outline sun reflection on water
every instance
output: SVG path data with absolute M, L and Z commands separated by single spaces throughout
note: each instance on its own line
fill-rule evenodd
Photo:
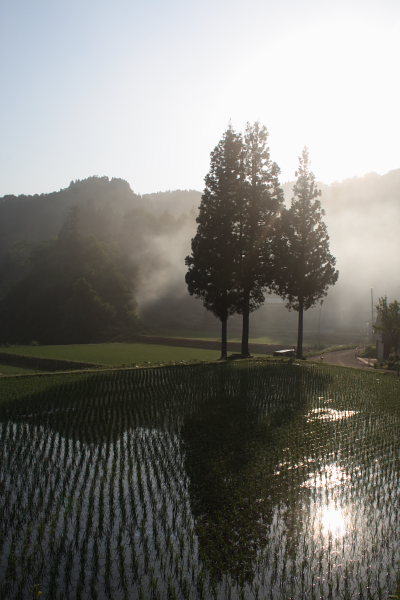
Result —
M 319 421 L 338 421 L 349 418 L 358 414 L 359 414 L 359 411 L 349 410 L 337 410 L 330 408 L 324 407 L 320 407 L 311 410 L 306 417 L 308 423 L 311 423 Z
M 344 536 L 346 532 L 346 518 L 343 510 L 328 505 L 322 508 L 320 512 L 319 519 L 323 535 L 327 536 L 331 536 L 335 538 L 340 538 Z
M 313 472 L 309 472 L 308 477 L 300 486 L 306 488 L 330 489 L 342 486 L 345 484 L 350 483 L 351 477 L 343 467 L 335 463 L 326 465 L 321 469 Z

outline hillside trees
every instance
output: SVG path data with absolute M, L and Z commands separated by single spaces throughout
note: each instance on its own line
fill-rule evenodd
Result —
M 143 326 L 157 332 L 157 318 L 164 318 L 163 326 L 170 329 L 181 326 L 181 306 L 176 310 L 176 303 L 182 299 L 182 275 L 177 265 L 187 253 L 187 240 L 193 236 L 195 227 L 194 205 L 199 204 L 201 194 L 197 192 L 173 192 L 140 197 L 133 193 L 126 181 L 105 177 L 91 177 L 82 181 L 73 182 L 68 188 L 53 193 L 33 196 L 11 196 L 0 198 L 0 301 L 7 296 L 10 300 L 12 289 L 24 281 L 27 287 L 30 271 L 38 266 L 33 257 L 46 240 L 56 241 L 57 236 L 62 237 L 71 223 L 72 215 L 64 222 L 69 210 L 74 214 L 76 206 L 75 224 L 81 238 L 95 238 L 99 247 L 112 254 L 116 272 L 121 270 L 126 273 L 129 265 L 132 272 L 129 299 L 136 298 Z M 42 335 L 23 333 L 20 320 L 15 317 L 16 311 L 6 300 L 13 320 L 6 323 L 7 337 L 4 329 L 0 331 L 0 340 L 8 341 L 19 339 L 44 339 Z M 181 301 L 191 327 L 195 318 L 201 323 L 201 312 L 190 302 Z M 26 287 L 26 308 L 28 311 L 28 296 L 36 294 L 36 280 L 31 276 L 32 292 Z M 96 320 L 101 327 L 98 333 L 101 339 L 110 339 L 103 333 L 107 318 Z M 128 340 L 132 329 L 131 325 L 124 324 L 121 335 L 125 332 Z M 48 254 L 59 245 L 45 244 Z M 75 299 L 79 290 L 83 295 L 83 287 L 75 288 Z M 67 294 L 72 293 L 73 282 Z M 21 318 L 28 319 L 28 314 L 24 314 Z M 38 321 L 34 314 L 31 321 Z M 169 252 L 164 251 L 169 245 Z
M 234 234 L 237 221 L 237 208 L 240 204 L 243 191 L 244 174 L 243 167 L 243 149 L 242 138 L 229 126 L 222 138 L 211 154 L 210 169 L 205 179 L 205 187 L 196 221 L 198 225 L 196 235 L 192 240 L 191 253 L 185 260 L 188 270 L 185 277 L 189 293 L 201 299 L 206 309 L 212 311 L 221 322 L 221 358 L 227 358 L 227 322 L 229 315 L 235 311 L 237 297 L 236 280 L 236 270 L 238 262 L 237 251 L 237 238 Z
M 37 245 L 31 253 L 29 267 L 23 277 L 5 294 L 0 303 L 0 340 L 7 342 L 29 342 L 34 339 L 44 343 L 68 343 L 89 342 L 112 339 L 120 335 L 128 335 L 134 331 L 136 322 L 134 311 L 133 294 L 135 271 L 116 246 L 97 241 L 94 237 L 81 236 L 76 228 L 77 212 L 72 210 L 58 238 Z
M 376 308 L 378 316 L 374 329 L 382 333 L 382 339 L 386 348 L 385 349 L 386 359 L 392 351 L 397 355 L 399 353 L 400 345 L 400 305 L 399 301 L 395 300 L 389 303 L 387 297 L 386 296 L 379 298 Z
M 257 122 L 252 125 L 248 123 L 244 136 L 244 179 L 243 193 L 239 197 L 238 218 L 239 266 L 237 274 L 239 295 L 236 307 L 238 312 L 243 315 L 242 336 L 242 356 L 249 356 L 249 313 L 259 307 L 264 301 L 266 288 L 272 285 L 274 278 L 273 263 L 271 259 L 272 249 L 272 243 L 276 228 L 275 224 L 283 204 L 283 192 L 279 183 L 278 176 L 280 171 L 278 165 L 271 161 L 269 149 L 267 143 L 269 134 L 266 128 Z
M 338 272 L 335 268 L 335 259 L 329 252 L 329 238 L 326 226 L 322 219 L 324 212 L 319 201 L 320 191 L 316 186 L 315 177 L 310 168 L 308 151 L 305 147 L 299 160 L 299 167 L 296 173 L 297 179 L 293 188 L 294 195 L 289 209 L 283 212 L 278 234 L 275 238 L 274 246 L 275 274 L 275 289 L 282 297 L 286 299 L 288 308 L 298 311 L 298 326 L 297 357 L 302 358 L 303 330 L 303 313 L 326 296 L 328 287 L 335 284 L 338 278 Z

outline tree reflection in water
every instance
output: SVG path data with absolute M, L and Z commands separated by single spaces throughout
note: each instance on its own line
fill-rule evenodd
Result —
M 221 370 L 218 385 L 218 394 L 204 400 L 197 410 L 186 419 L 181 434 L 184 441 L 186 468 L 190 481 L 189 490 L 200 550 L 200 556 L 213 578 L 218 581 L 224 575 L 228 575 L 240 585 L 252 581 L 257 557 L 266 544 L 266 540 L 276 506 L 286 498 L 287 490 L 281 486 L 281 481 L 275 474 L 277 457 L 287 441 L 285 431 L 296 416 L 304 412 L 306 381 L 308 374 L 295 366 L 288 366 L 285 376 L 292 393 L 284 397 L 282 387 L 282 369 L 270 372 L 267 386 L 268 402 L 260 401 L 260 382 L 255 371 L 239 368 L 235 374 Z M 320 389 L 325 384 L 322 376 L 318 384 Z

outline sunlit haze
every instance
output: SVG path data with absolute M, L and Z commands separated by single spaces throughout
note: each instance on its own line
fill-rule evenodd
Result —
M 67 186 L 71 180 L 98 174 L 125 178 L 137 193 L 171 189 L 202 189 L 210 154 L 230 120 L 241 131 L 247 121 L 259 120 L 269 128 L 271 155 L 281 168 L 283 182 L 293 179 L 299 153 L 305 144 L 309 146 L 313 169 L 318 179 L 327 183 L 373 171 L 381 173 L 400 167 L 398 144 L 400 138 L 398 60 L 400 45 L 400 5 L 393 1 L 341 1 L 333 3 L 297 0 L 240 2 L 219 0 L 190 3 L 178 0 L 149 2 L 89 0 L 58 3 L 48 0 L 3 0 L 0 7 L 1 95 L 1 159 L 0 194 L 43 193 Z

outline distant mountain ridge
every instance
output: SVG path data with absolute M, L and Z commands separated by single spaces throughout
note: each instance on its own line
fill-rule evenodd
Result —
M 82 181 L 72 181 L 68 187 L 52 193 L 29 196 L 25 195 L 16 196 L 8 195 L 0 198 L 0 252 L 14 243 L 24 240 L 37 242 L 56 236 L 67 216 L 69 209 L 73 206 L 92 206 L 98 210 L 108 203 L 112 203 L 117 210 L 132 208 L 138 205 L 140 197 L 133 193 L 128 183 L 121 179 L 110 179 L 106 177 L 91 177 Z
M 201 198 L 201 191 L 191 190 L 177 190 L 138 195 L 131 188 L 128 182 L 120 178 L 110 178 L 106 176 L 92 176 L 82 180 L 71 181 L 68 187 L 50 193 L 30 195 L 6 195 L 0 198 L 0 252 L 12 244 L 22 240 L 41 241 L 57 235 L 71 207 L 76 206 L 95 211 L 110 209 L 120 217 L 135 210 L 143 210 L 154 215 L 166 212 L 175 217 L 191 213 L 195 218 Z M 329 218 L 341 211 L 351 211 L 359 207 L 366 210 L 378 213 L 384 207 L 391 206 L 396 214 L 400 214 L 400 168 L 383 175 L 372 173 L 328 185 L 319 183 L 322 193 L 322 203 Z M 283 189 L 288 203 L 292 195 L 293 182 L 284 182 Z
M 36 242 L 51 238 L 57 235 L 70 209 L 74 206 L 98 212 L 110 210 L 115 213 L 119 218 L 135 210 L 143 210 L 154 214 L 162 212 L 168 212 L 173 215 L 188 213 L 199 205 L 201 193 L 191 190 L 186 191 L 180 190 L 148 194 L 141 196 L 133 192 L 128 183 L 124 179 L 93 176 L 83 180 L 72 181 L 68 187 L 51 193 L 30 195 L 7 195 L 0 198 L 0 254 L 13 244 L 23 240 Z

